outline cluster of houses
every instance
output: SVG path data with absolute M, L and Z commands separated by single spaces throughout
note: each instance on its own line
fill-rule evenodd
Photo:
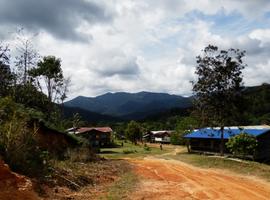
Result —
M 77 136 L 84 137 L 82 138 L 88 139 L 89 142 L 92 147 L 105 147 L 110 145 L 112 140 L 112 136 L 113 130 L 109 127 L 76 127 L 78 128 L 73 128 L 67 129 L 67 133 L 70 134 L 74 134 Z M 143 140 L 144 142 L 157 143 L 165 143 L 169 144 L 170 142 L 170 137 L 173 132 L 174 131 L 163 130 L 161 131 L 150 131 L 144 134 L 143 136 Z
M 55 151 L 61 151 L 73 142 L 67 135 L 75 134 L 76 136 L 80 136 L 87 139 L 92 147 L 105 147 L 110 145 L 112 141 L 112 136 L 113 130 L 109 127 L 87 127 L 71 128 L 66 131 L 69 134 L 62 133 L 47 127 L 41 123 L 38 132 L 39 141 L 43 141 L 40 144 L 48 149 L 52 149 Z M 220 150 L 221 139 L 220 134 L 221 136 L 220 128 L 204 128 L 195 130 L 184 136 L 187 141 L 188 151 L 193 152 L 218 153 Z M 263 160 L 270 159 L 270 126 L 264 125 L 259 126 L 252 126 L 230 127 L 224 127 L 224 144 L 232 137 L 244 132 L 254 136 L 258 140 L 258 145 L 255 157 L 258 160 Z M 163 130 L 159 131 L 149 131 L 143 134 L 143 141 L 153 143 L 163 143 L 170 144 L 170 139 L 173 131 L 169 130 Z M 225 145 L 224 153 L 229 153 L 229 152 Z

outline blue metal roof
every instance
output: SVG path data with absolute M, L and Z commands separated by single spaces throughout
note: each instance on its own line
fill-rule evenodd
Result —
M 188 138 L 195 138 L 220 139 L 220 133 L 221 133 L 219 129 L 207 128 L 203 128 L 194 131 L 183 137 Z M 252 135 L 256 137 L 260 135 L 269 131 L 270 131 L 270 129 L 265 128 L 259 129 L 243 129 L 235 128 L 229 129 L 231 128 L 225 128 L 224 131 L 224 139 L 229 139 L 229 138 L 244 132 L 245 133 Z

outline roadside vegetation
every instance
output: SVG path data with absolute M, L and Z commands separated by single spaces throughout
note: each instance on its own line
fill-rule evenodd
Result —
M 129 196 L 131 192 L 135 189 L 139 181 L 137 176 L 136 176 L 134 172 L 130 171 L 131 172 L 127 172 L 121 175 L 119 179 L 112 184 L 109 188 L 105 196 L 100 198 L 102 199 L 100 200 L 124 200 L 129 199 Z
M 256 152 L 256 147 L 258 146 L 258 142 L 255 137 L 250 135 L 246 133 L 242 133 L 240 134 L 230 138 L 228 142 L 226 144 L 227 147 L 230 151 L 235 157 L 239 157 L 245 159 L 250 157 L 253 159 Z
M 114 160 L 105 160 L 101 159 L 94 162 L 74 162 L 67 160 L 63 161 L 59 161 L 55 160 L 53 164 L 54 171 L 49 179 L 44 182 L 40 182 L 35 185 L 35 189 L 42 198 L 47 199 L 97 199 L 102 198 L 107 199 L 107 194 L 113 195 L 113 192 L 110 193 L 110 189 L 116 187 L 115 184 L 119 181 L 127 181 L 123 178 L 129 176 L 126 174 L 131 174 L 131 170 L 130 166 L 126 161 Z M 133 186 L 135 181 L 132 181 Z
M 166 159 L 171 159 L 176 160 L 199 167 L 210 169 L 215 169 L 226 170 L 226 171 L 235 173 L 240 175 L 244 175 L 250 177 L 256 177 L 261 178 L 269 182 L 270 182 L 270 165 L 262 163 L 260 163 L 252 161 L 242 160 L 229 157 L 214 156 L 206 155 L 194 154 L 188 153 L 186 149 L 183 146 L 181 152 L 180 152 L 175 155 L 171 154 L 161 156 L 161 158 Z
M 129 141 L 125 141 L 117 140 L 115 142 L 115 147 L 109 148 L 101 148 L 100 151 L 99 156 L 102 157 L 109 159 L 115 159 L 136 158 L 142 158 L 146 156 L 157 155 L 159 155 L 171 152 L 173 150 L 173 146 L 167 145 L 163 146 L 162 151 L 160 148 L 159 144 L 155 144 L 137 143 L 136 145 Z
M 135 145 L 130 142 L 126 142 L 123 147 L 120 145 L 114 148 L 107 148 L 101 149 L 100 156 L 109 159 L 114 159 L 118 160 L 125 159 L 139 159 L 143 158 L 147 156 L 168 160 L 175 160 L 183 162 L 198 167 L 224 170 L 238 174 L 248 176 L 261 178 L 267 181 L 270 181 L 270 166 L 267 164 L 260 163 L 253 161 L 243 160 L 232 157 L 226 157 L 197 154 L 188 153 L 186 146 L 180 145 L 163 145 L 163 150 L 160 151 L 159 144 L 146 144 L 152 150 L 148 151 L 144 150 L 144 145 L 141 144 Z M 134 183 L 139 181 L 133 178 Z M 117 144 L 121 144 L 121 141 L 117 141 Z
M 68 188 L 69 192 L 80 190 L 86 186 L 97 184 L 99 180 L 106 182 L 112 182 L 121 172 L 124 165 L 122 162 L 116 163 L 105 162 L 94 153 L 87 142 L 81 140 L 74 136 L 70 136 L 63 131 L 67 128 L 79 122 L 76 115 L 73 119 L 65 119 L 62 114 L 62 105 L 68 94 L 69 78 L 64 77 L 61 66 L 61 59 L 51 55 L 47 56 L 39 55 L 31 41 L 20 32 L 18 35 L 18 44 L 16 44 L 16 49 L 10 49 L 8 44 L 0 43 L 0 159 L 4 161 L 13 171 L 30 177 L 37 193 L 45 198 L 53 194 L 58 194 L 59 187 Z M 10 52 L 12 51 L 16 52 L 17 57 L 11 57 Z

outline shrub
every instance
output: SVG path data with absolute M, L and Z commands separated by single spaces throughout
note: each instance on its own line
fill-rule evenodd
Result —
M 145 144 L 144 149 L 146 151 L 151 151 L 151 148 Z
M 254 156 L 258 143 L 255 137 L 246 133 L 242 133 L 240 134 L 230 138 L 228 142 L 226 144 L 227 147 L 233 155 L 243 157 L 245 158 L 248 155 Z
M 175 132 L 171 134 L 171 139 L 170 137 L 171 144 L 176 145 L 184 145 L 186 141 L 184 137 L 183 137 L 186 133 L 183 131 L 179 132 L 181 131 L 177 132 Z
M 130 140 L 133 143 L 137 144 L 137 141 L 142 139 L 142 135 L 141 128 L 139 124 L 140 123 L 138 123 L 134 121 L 130 121 L 128 124 L 126 131 L 126 138 Z
M 49 163 L 48 160 L 48 152 L 40 150 L 36 143 L 34 137 L 34 132 L 28 128 L 28 121 L 31 119 L 27 111 L 22 105 L 14 103 L 11 99 L 5 98 L 0 100 L 0 152 L 4 159 L 6 163 L 10 166 L 12 170 L 31 176 L 35 176 L 40 175 L 47 172 L 48 167 Z

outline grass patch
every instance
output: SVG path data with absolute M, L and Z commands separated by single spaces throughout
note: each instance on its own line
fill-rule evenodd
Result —
M 165 156 L 162 158 L 167 158 L 182 161 L 189 164 L 200 167 L 205 168 L 209 168 L 224 169 L 229 170 L 236 173 L 249 176 L 254 176 L 262 178 L 270 182 L 270 165 L 260 163 L 252 161 L 247 161 L 241 162 L 232 160 L 225 158 L 216 157 L 203 155 L 196 154 L 180 153 L 176 154 L 178 155 L 169 155 L 165 157 Z
M 131 172 L 126 172 L 128 173 L 124 173 L 118 181 L 114 182 L 112 186 L 110 188 L 105 198 L 105 199 L 110 200 L 115 200 L 128 199 L 130 192 L 133 191 L 136 186 L 136 184 L 138 181 L 138 179 L 135 174 Z
M 135 151 L 133 150 L 123 150 L 124 155 L 125 154 L 128 154 L 137 153 L 136 149 Z
M 136 145 L 135 145 L 130 142 L 126 142 L 125 144 L 124 142 L 124 146 L 117 145 L 117 147 L 111 148 L 101 148 L 100 151 L 99 155 L 105 158 L 112 159 L 131 158 L 139 158 L 151 155 L 160 155 L 162 154 L 171 152 L 173 149 L 173 147 L 166 146 L 163 146 L 163 150 L 160 150 L 159 145 L 152 145 L 144 146 L 146 145 L 140 143 Z

